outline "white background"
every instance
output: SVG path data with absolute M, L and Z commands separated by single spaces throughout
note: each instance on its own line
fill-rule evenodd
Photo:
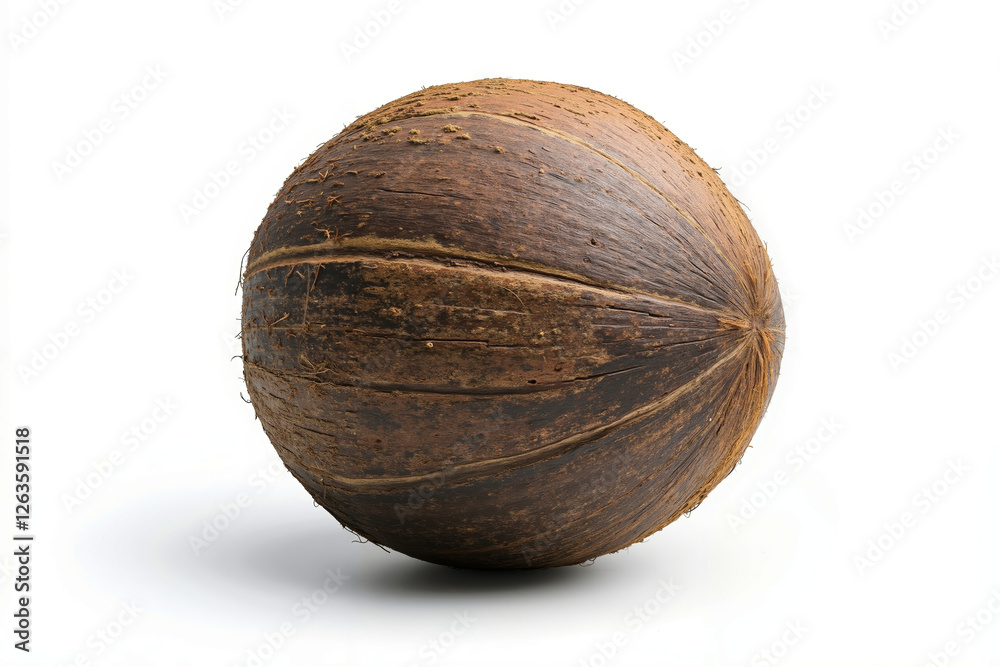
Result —
M 0 501 L 0 662 L 5 665 L 684 665 L 1000 665 L 1000 582 L 998 404 L 1000 280 L 993 265 L 1000 251 L 996 198 L 1000 103 L 1000 6 L 986 2 L 731 0 L 700 2 L 402 0 L 387 22 L 388 0 L 353 2 L 288 1 L 40 2 L 10 1 L 3 50 L 10 63 L 2 256 L 4 340 Z M 789 341 L 771 407 L 740 467 L 692 514 L 638 545 L 584 567 L 492 574 L 448 570 L 355 542 L 284 470 L 241 394 L 237 284 L 242 256 L 271 198 L 295 165 L 361 113 L 424 86 L 489 76 L 532 78 L 578 84 L 620 97 L 656 117 L 719 170 L 767 244 L 785 301 Z M 29 656 L 13 649 L 13 438 L 20 424 L 33 432 L 33 649 Z M 190 543 L 213 521 L 228 527 L 196 551 Z M 240 171 L 219 189 L 211 178 L 231 160 Z M 294 117 L 268 137 L 275 111 Z

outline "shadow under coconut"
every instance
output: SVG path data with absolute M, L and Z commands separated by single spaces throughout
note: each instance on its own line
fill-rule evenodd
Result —
M 288 522 L 281 508 L 263 508 L 226 533 L 196 558 L 186 551 L 178 551 L 167 561 L 182 576 L 213 582 L 214 586 L 235 590 L 247 586 L 264 595 L 308 594 L 330 581 L 342 587 L 341 595 L 369 594 L 384 598 L 421 598 L 500 594 L 516 591 L 543 590 L 564 587 L 576 589 L 607 574 L 606 567 L 575 566 L 530 570 L 482 570 L 457 568 L 424 562 L 360 539 L 330 517 L 309 516 Z
M 161 490 L 121 503 L 83 523 L 72 544 L 74 564 L 90 583 L 122 600 L 135 600 L 152 611 L 192 621 L 239 627 L 269 614 L 284 614 L 304 596 L 312 596 L 329 582 L 340 586 L 322 607 L 322 615 L 343 627 L 361 597 L 383 613 L 412 607 L 395 603 L 453 605 L 460 600 L 553 599 L 566 606 L 597 592 L 622 589 L 621 583 L 644 569 L 625 566 L 617 556 L 602 557 L 593 565 L 534 570 L 468 570 L 427 563 L 396 552 L 387 552 L 372 543 L 361 543 L 330 516 L 301 510 L 299 502 L 259 502 L 196 552 L 190 542 L 218 512 L 219 499 L 232 495 L 209 486 L 203 489 Z
M 322 584 L 328 573 L 341 573 L 351 576 L 366 556 L 360 545 L 351 543 L 336 527 L 309 522 L 296 525 L 283 525 L 236 536 L 225 546 L 206 553 L 203 565 L 212 570 L 217 577 L 259 584 L 266 584 L 308 591 Z
M 270 531 L 255 536 L 243 535 L 237 550 L 229 553 L 217 552 L 221 559 L 213 567 L 219 576 L 268 582 L 285 586 L 297 586 L 308 592 L 333 573 L 346 575 L 344 585 L 356 592 L 368 592 L 382 596 L 461 596 L 467 594 L 485 594 L 564 586 L 577 587 L 586 579 L 596 574 L 585 565 L 531 570 L 485 570 L 457 568 L 425 562 L 357 538 L 332 521 L 327 525 L 313 523 L 297 526 L 284 526 L 276 534 Z
M 586 580 L 595 574 L 583 566 L 575 566 L 530 570 L 481 570 L 456 568 L 419 561 L 400 554 L 394 554 L 394 562 L 385 564 L 377 570 L 371 570 L 363 573 L 362 580 L 357 583 L 374 592 L 384 595 L 425 596 L 461 596 L 469 594 L 509 593 L 513 591 L 549 589 L 558 587 L 577 588 Z
M 457 568 L 424 562 L 398 552 L 386 550 L 373 543 L 362 541 L 334 521 L 311 520 L 232 534 L 209 549 L 198 559 L 200 568 L 210 571 L 215 579 L 300 590 L 307 593 L 332 577 L 356 593 L 368 592 L 382 596 L 457 596 L 565 586 L 576 587 L 597 573 L 585 565 L 531 570 L 482 570 Z

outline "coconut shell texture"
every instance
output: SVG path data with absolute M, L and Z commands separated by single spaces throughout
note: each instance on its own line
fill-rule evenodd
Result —
M 492 79 L 423 88 L 359 118 L 294 169 L 269 208 L 250 247 L 243 283 L 242 341 L 245 379 L 257 417 L 286 466 L 321 506 L 357 535 L 425 561 L 472 568 L 535 568 L 581 563 L 644 539 L 693 508 L 735 467 L 765 412 L 775 385 L 784 344 L 784 316 L 766 250 L 736 200 L 692 149 L 649 116 L 615 98 L 578 86 L 522 80 Z

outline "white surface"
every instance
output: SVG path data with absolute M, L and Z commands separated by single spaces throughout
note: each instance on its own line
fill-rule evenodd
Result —
M 0 238 L 5 323 L 0 478 L 0 663 L 7 665 L 255 665 L 249 655 L 285 624 L 292 632 L 262 665 L 924 665 L 934 653 L 939 664 L 1000 665 L 1000 540 L 997 528 L 1000 277 L 992 275 L 970 301 L 952 293 L 1000 253 L 996 200 L 1000 63 L 995 2 L 896 2 L 915 13 L 887 36 L 878 25 L 893 15 L 894 2 L 570 2 L 402 0 L 387 26 L 348 62 L 340 46 L 389 2 L 245 1 L 220 17 L 214 0 L 149 3 L 97 0 L 65 3 L 25 44 L 3 46 L 10 61 L 7 210 Z M 789 341 L 771 408 L 742 464 L 694 513 L 641 544 L 591 565 L 548 572 L 480 574 L 446 570 L 356 543 L 286 474 L 257 473 L 278 459 L 240 394 L 238 277 L 241 259 L 268 204 L 293 166 L 355 117 L 420 86 L 503 75 L 577 83 L 620 97 L 656 117 L 720 170 L 768 245 L 786 304 Z M 34 445 L 33 652 L 12 649 L 12 443 L 14 425 L 31 425 Z M 232 159 L 241 169 L 200 214 L 185 222 L 180 211 Z M 209 546 L 195 555 L 188 540 L 244 493 L 249 503 Z M 52 166 L 105 119 L 112 132 L 62 180 Z M 72 323 L 80 329 L 37 376 L 23 382 L 17 369 Z M 853 244 L 844 228 L 898 179 L 896 200 Z M 122 458 L 91 496 L 69 511 L 63 500 L 117 449 Z M 891 357 L 939 310 L 946 320 L 913 359 L 894 369 Z M 10 1 L 8 32 L 21 32 L 46 2 Z M 295 116 L 258 152 L 242 144 L 270 123 L 275 110 Z M 908 162 L 950 128 L 957 136 L 925 171 Z M 342 581 L 338 590 L 308 612 L 300 601 L 321 590 L 331 571 Z M 952 461 L 969 469 L 938 484 L 934 503 L 916 496 L 946 476 Z M 857 562 L 879 539 L 889 549 L 869 568 Z M 678 63 L 691 38 L 707 44 L 691 63 Z M 882 534 L 909 511 L 913 519 L 897 540 Z M 763 150 L 768 159 L 749 176 L 739 165 Z M 744 501 L 758 505 L 743 526 L 732 524 Z M 176 405 L 161 423 L 151 421 L 159 400 Z M 817 453 L 806 462 L 793 452 L 812 439 Z M 96 633 L 117 632 L 116 619 L 129 622 L 109 646 Z M 149 431 L 143 441 L 122 441 L 133 426 Z M 109 298 L 98 313 L 85 300 Z M 623 644 L 604 660 L 616 633 Z

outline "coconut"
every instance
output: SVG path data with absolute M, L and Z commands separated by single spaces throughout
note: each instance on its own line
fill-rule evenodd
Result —
M 524 80 L 492 79 L 425 88 L 357 119 L 293 170 L 268 210 L 250 247 L 243 283 L 242 342 L 246 385 L 257 417 L 287 468 L 317 502 L 346 527 L 370 541 L 426 561 L 471 568 L 538 568 L 581 563 L 645 539 L 693 508 L 737 465 L 764 413 L 775 385 L 784 344 L 784 317 L 768 255 L 737 200 L 692 149 L 649 116 L 618 99 L 578 86 Z

